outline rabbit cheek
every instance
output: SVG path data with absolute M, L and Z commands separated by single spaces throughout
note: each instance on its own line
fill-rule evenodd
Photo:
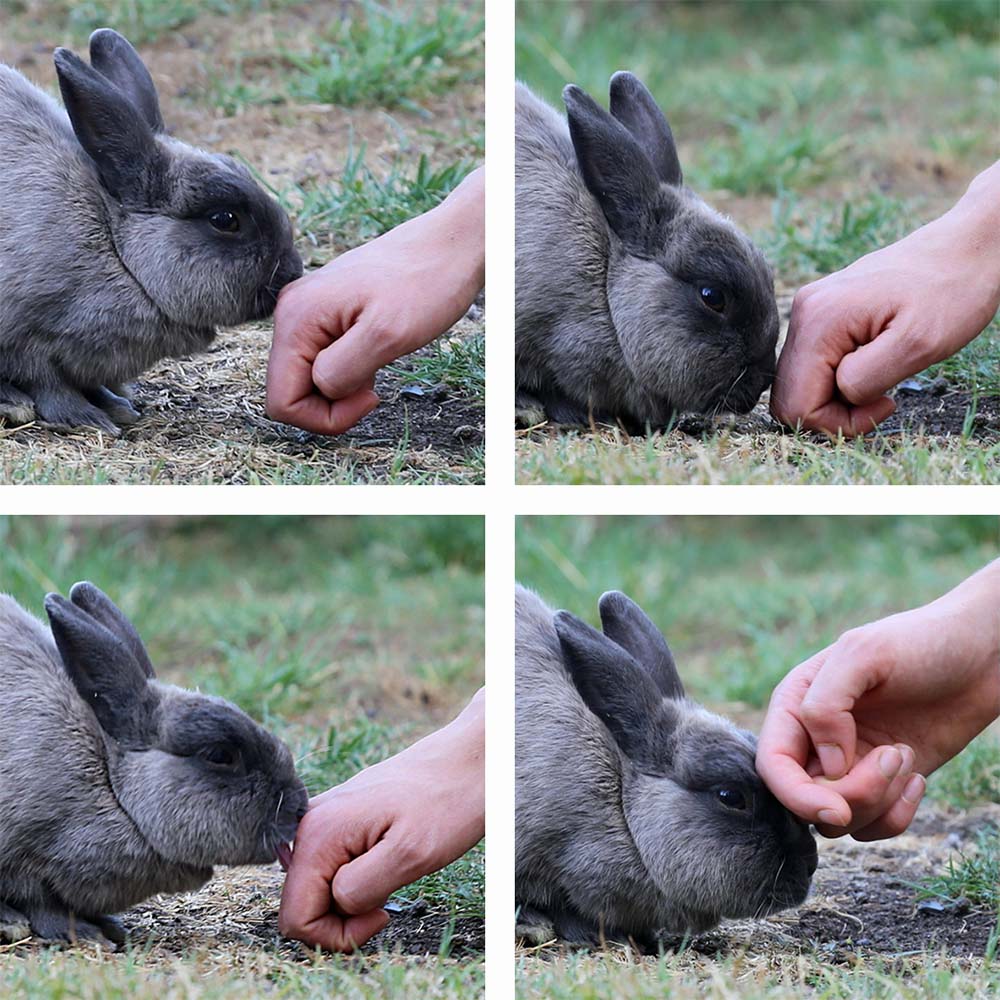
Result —
M 704 373 L 691 364 L 687 309 L 659 263 L 632 257 L 625 257 L 609 266 L 608 283 L 608 303 L 625 365 L 634 381 L 631 390 L 635 400 L 645 400 L 636 405 L 637 416 L 659 422 L 669 420 L 672 412 L 690 409 L 703 394 L 701 389 Z

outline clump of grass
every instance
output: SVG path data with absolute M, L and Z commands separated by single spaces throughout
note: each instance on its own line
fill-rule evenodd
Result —
M 1000 742 L 985 735 L 974 741 L 962 752 L 946 764 L 929 779 L 928 794 L 933 799 L 946 802 L 953 807 L 962 809 L 985 802 L 1000 802 Z
M 949 860 L 946 872 L 921 881 L 918 894 L 920 898 L 939 898 L 954 902 L 964 898 L 974 905 L 996 912 L 1000 912 L 1000 827 L 988 826 L 977 832 L 975 849 L 969 853 L 959 852 Z
M 804 187 L 819 183 L 828 176 L 843 142 L 842 137 L 832 138 L 814 122 L 781 126 L 774 130 L 763 129 L 757 121 L 742 119 L 730 119 L 729 135 L 724 139 L 709 143 L 691 172 L 698 185 L 741 195 L 777 192 L 789 186 Z
M 859 258 L 901 238 L 920 224 L 912 216 L 912 207 L 903 201 L 875 192 L 855 201 L 848 200 L 834 205 L 819 206 L 797 198 L 783 191 L 774 204 L 772 227 L 756 237 L 785 282 L 808 280 L 842 269 Z
M 48 5 L 49 13 L 57 14 L 60 22 L 68 26 L 74 36 L 83 39 L 96 28 L 110 26 L 125 35 L 133 44 L 140 45 L 154 41 L 167 33 L 188 25 L 204 14 L 231 16 L 287 4 L 292 0 L 184 0 L 85 0 L 81 2 L 62 0 L 62 2 Z
M 402 107 L 416 110 L 421 99 L 449 89 L 463 80 L 478 78 L 482 71 L 481 54 L 484 20 L 460 4 L 426 4 L 405 12 L 394 6 L 365 1 L 359 9 L 359 16 L 347 15 L 307 52 L 284 54 L 296 71 L 290 83 L 290 91 L 297 99 L 350 106 Z
M 341 177 L 333 183 L 312 186 L 300 185 L 275 193 L 293 216 L 302 235 L 316 250 L 315 256 L 322 258 L 387 232 L 403 222 L 440 204 L 472 169 L 472 164 L 463 160 L 437 167 L 432 166 L 426 155 L 421 155 L 415 169 L 401 158 L 392 164 L 387 173 L 378 174 L 365 162 L 366 150 L 362 148 L 348 156 Z
M 480 333 L 466 338 L 438 339 L 430 350 L 388 369 L 406 383 L 422 387 L 446 385 L 485 402 L 485 336 Z

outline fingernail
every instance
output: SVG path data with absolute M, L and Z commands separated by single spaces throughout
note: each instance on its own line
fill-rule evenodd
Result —
M 902 744 L 895 745 L 902 755 L 902 763 L 898 775 L 901 776 L 909 774 L 912 770 L 915 762 L 915 755 L 913 750 L 908 745 Z
M 900 751 L 894 746 L 887 748 L 880 753 L 878 760 L 879 768 L 883 776 L 888 779 L 894 778 L 900 771 L 903 761 L 903 757 Z
M 818 814 L 818 819 L 821 824 L 840 827 L 846 825 L 841 816 L 831 809 L 821 809 Z
M 822 744 L 817 747 L 817 751 L 825 776 L 832 778 L 839 778 L 847 772 L 845 757 L 840 747 L 835 744 Z
M 911 804 L 918 803 L 922 797 L 925 789 L 926 783 L 924 777 L 919 774 L 914 774 L 906 784 L 901 795 L 902 799 Z

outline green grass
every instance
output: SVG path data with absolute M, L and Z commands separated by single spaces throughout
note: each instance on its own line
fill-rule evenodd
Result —
M 329 956 L 317 958 L 313 964 L 290 963 L 265 953 L 245 964 L 219 971 L 218 955 L 208 955 L 193 959 L 178 959 L 166 965 L 150 967 L 137 957 L 63 955 L 53 952 L 0 966 L 0 987 L 17 1000 L 140 1000 L 157 995 L 169 1000 L 245 1000 L 249 997 L 295 998 L 299 1000 L 326 1000 L 333 995 L 344 1000 L 379 1000 L 384 997 L 422 996 L 439 1000 L 462 1000 L 483 995 L 485 974 L 483 962 L 459 963 L 436 959 L 417 965 L 388 957 L 364 959 Z
M 519 438 L 516 449 L 518 482 L 581 485 L 621 484 L 734 485 L 906 485 L 929 484 L 964 485 L 996 484 L 1000 462 L 1000 444 L 985 443 L 971 436 L 955 436 L 945 439 L 910 432 L 828 442 L 798 433 L 752 432 L 724 429 L 695 438 L 677 431 L 656 432 L 646 437 L 631 437 L 614 428 L 602 428 L 596 433 L 573 431 Z M 983 346 L 989 356 L 997 349 L 992 344 Z M 966 364 L 957 355 L 954 364 Z
M 353 106 L 358 105 L 419 110 L 419 102 L 469 80 L 481 80 L 483 69 L 482 49 L 484 25 L 481 13 L 464 4 L 444 3 L 418 5 L 417 12 L 367 0 L 360 5 L 359 16 L 337 22 L 305 52 L 286 55 L 295 71 L 289 82 L 290 93 L 298 100 Z
M 58 0 L 46 4 L 42 16 L 62 30 L 67 30 L 73 39 L 82 43 L 95 28 L 111 26 L 127 37 L 135 45 L 148 44 L 171 32 L 189 25 L 205 14 L 233 17 L 244 16 L 248 13 L 287 6 L 296 0 L 160 0 Z M 23 0 L 0 0 L 0 12 L 9 11 L 13 15 L 38 14 L 37 5 Z
M 1000 520 L 993 517 L 950 518 L 920 517 L 819 518 L 815 517 L 520 517 L 517 544 L 517 574 L 522 583 L 536 588 L 548 602 L 597 623 L 597 599 L 604 590 L 622 589 L 640 603 L 664 632 L 673 649 L 680 670 L 695 697 L 717 702 L 736 702 L 763 709 L 776 683 L 794 666 L 853 626 L 932 600 L 996 556 L 1000 543 Z M 975 785 L 955 775 L 948 780 L 971 791 Z M 970 762 L 973 771 L 985 758 Z
M 974 848 L 968 852 L 960 851 L 949 862 L 947 871 L 924 880 L 921 884 L 919 895 L 923 898 L 933 898 L 952 903 L 965 899 L 972 905 L 1000 914 L 1000 827 L 984 827 L 978 831 Z
M 516 972 L 516 995 L 519 1000 L 734 1000 L 801 1000 L 804 996 L 816 1000 L 989 1000 L 1000 987 L 1000 965 L 991 960 L 977 967 L 958 959 L 938 958 L 932 968 L 924 958 L 856 960 L 849 968 L 791 956 L 780 970 L 761 969 L 756 955 L 725 956 L 710 962 L 693 955 L 669 955 L 654 959 L 622 958 L 619 962 L 578 953 L 556 958 L 542 964 L 521 957 Z
M 202 95 L 229 116 L 252 104 L 331 104 L 351 108 L 376 108 L 386 111 L 404 110 L 427 118 L 427 103 L 462 86 L 482 81 L 484 26 L 481 10 L 460 0 L 440 3 L 408 5 L 363 0 L 352 7 L 350 17 L 335 16 L 302 48 L 301 41 L 279 40 L 279 44 L 239 53 L 234 70 L 211 72 Z
M 321 264 L 344 250 L 385 233 L 411 218 L 430 210 L 442 202 L 476 166 L 471 161 L 461 160 L 435 167 L 424 153 L 414 161 L 401 155 L 392 162 L 375 167 L 367 161 L 367 149 L 362 147 L 347 153 L 340 177 L 333 183 L 298 183 L 282 188 L 274 187 L 258 174 L 258 180 L 275 195 L 294 220 L 310 263 Z
M 390 366 L 389 370 L 400 377 L 404 382 L 422 389 L 442 385 L 454 388 L 485 402 L 486 383 L 485 364 L 485 335 L 479 334 L 465 339 L 441 340 L 434 342 L 430 353 L 406 360 L 402 365 Z
M 961 754 L 945 765 L 933 775 L 928 785 L 927 793 L 930 798 L 945 802 L 956 808 L 966 808 L 977 803 L 988 802 L 1000 803 L 1000 742 L 985 736 L 976 740 Z

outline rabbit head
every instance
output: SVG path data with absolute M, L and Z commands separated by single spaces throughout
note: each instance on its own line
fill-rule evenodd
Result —
M 45 605 L 55 643 L 65 671 L 80 697 L 91 708 L 103 734 L 108 774 L 113 795 L 145 841 L 164 861 L 185 867 L 206 868 L 216 865 L 267 864 L 283 856 L 307 807 L 307 795 L 287 747 L 235 706 L 221 699 L 159 683 L 141 638 L 125 615 L 96 586 L 82 581 L 71 589 L 69 601 L 57 594 L 47 595 Z
M 773 377 L 779 324 L 771 270 L 761 252 L 736 226 L 713 210 L 685 186 L 670 126 L 649 91 L 632 73 L 618 71 L 610 81 L 610 114 L 576 85 L 563 90 L 570 133 L 583 179 L 602 211 L 611 234 L 607 290 L 609 311 L 627 367 L 644 391 L 669 401 L 674 409 L 704 412 L 719 409 L 744 412 L 752 408 Z
M 755 736 L 688 700 L 666 641 L 646 614 L 622 593 L 611 592 L 600 599 L 603 634 L 566 612 L 556 613 L 554 623 L 568 673 L 586 705 L 605 725 L 620 752 L 624 817 L 641 860 L 659 896 L 658 910 L 667 917 L 662 929 L 673 932 L 702 931 L 715 926 L 721 918 L 758 917 L 803 902 L 818 856 L 810 829 L 776 800 L 755 772 Z
M 213 154 L 185 145 L 167 135 L 152 78 L 137 53 L 124 37 L 109 29 L 99 29 L 90 37 L 90 66 L 69 50 L 57 48 L 54 57 L 62 99 L 77 139 L 94 166 L 105 201 L 114 247 L 121 263 L 159 310 L 175 325 L 207 329 L 265 317 L 273 311 L 281 287 L 302 274 L 302 262 L 293 245 L 291 225 L 285 212 L 254 180 L 247 168 L 229 156 Z

